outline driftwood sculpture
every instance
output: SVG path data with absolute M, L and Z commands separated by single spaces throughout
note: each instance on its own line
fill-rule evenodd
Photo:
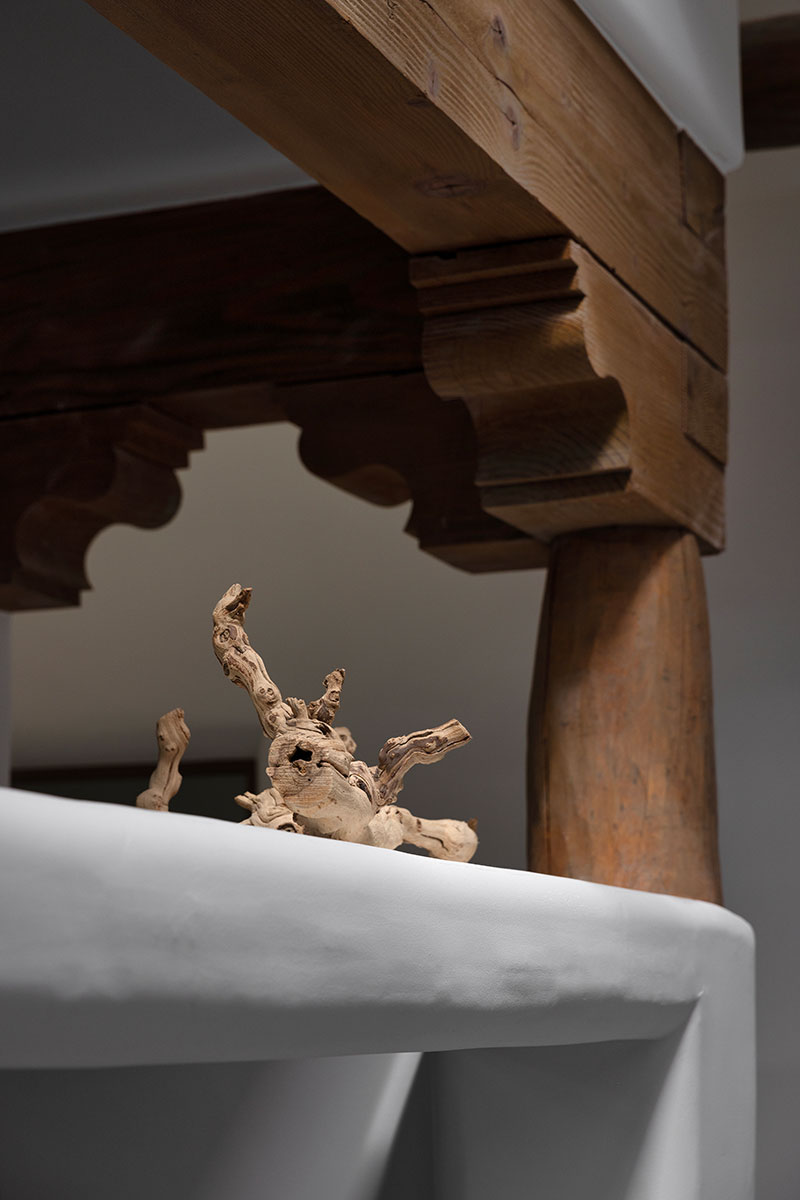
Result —
M 345 671 L 338 668 L 325 677 L 323 696 L 311 702 L 283 696 L 245 633 L 244 620 L 252 591 L 235 583 L 220 600 L 213 611 L 213 646 L 226 677 L 248 692 L 265 735 L 271 739 L 267 770 L 272 786 L 257 794 L 247 792 L 234 798 L 249 814 L 242 824 L 391 848 L 410 843 L 437 858 L 468 861 L 478 848 L 474 822 L 420 819 L 395 803 L 410 767 L 440 761 L 447 752 L 469 742 L 470 735 L 458 720 L 387 741 L 379 753 L 376 767 L 355 759 L 356 744 L 348 728 L 333 725 L 339 707 Z M 182 710 L 176 709 L 160 718 L 156 727 L 160 755 L 148 789 L 137 798 L 137 806 L 165 811 L 182 783 L 178 768 L 190 736 Z
M 456 719 L 437 727 L 390 740 L 382 747 L 375 768 L 353 758 L 356 745 L 348 729 L 333 727 L 341 698 L 345 670 L 336 669 L 324 678 L 324 695 L 311 703 L 283 696 L 245 633 L 244 620 L 252 591 L 235 583 L 222 597 L 213 612 L 213 641 L 215 654 L 228 678 L 249 693 L 265 735 L 272 739 L 267 770 L 273 786 L 257 795 L 248 792 L 236 799 L 251 814 L 246 823 L 390 848 L 406 843 L 425 849 L 434 857 L 469 861 L 478 846 L 473 824 L 455 820 L 430 821 L 418 818 L 395 804 L 408 770 L 415 764 L 438 762 L 449 751 L 467 743 L 471 736 Z

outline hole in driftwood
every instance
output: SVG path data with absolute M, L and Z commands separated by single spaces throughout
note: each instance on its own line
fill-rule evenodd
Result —
M 295 762 L 299 760 L 311 761 L 312 757 L 312 751 L 298 745 L 289 757 L 289 762 Z

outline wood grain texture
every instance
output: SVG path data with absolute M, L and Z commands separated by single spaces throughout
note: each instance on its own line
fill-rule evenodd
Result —
M 477 453 L 474 429 L 467 410 L 459 400 L 443 402 L 430 388 L 422 372 L 284 388 L 277 393 L 288 416 L 303 429 L 299 447 L 302 462 L 312 473 L 361 498 L 386 506 L 413 501 L 406 531 L 416 538 L 422 550 L 456 567 L 473 573 L 541 567 L 547 563 L 548 550 L 540 540 L 484 512 L 476 483 Z
M 203 447 L 202 432 L 143 405 L 132 405 L 121 408 L 12 420 L 1 423 L 0 467 L 3 483 L 3 504 L 0 519 L 0 608 L 12 611 L 78 604 L 81 591 L 89 586 L 84 567 L 85 554 L 93 538 L 108 525 L 121 521 L 144 528 L 157 528 L 170 520 L 177 510 L 181 493 L 174 471 L 188 464 L 188 451 Z
M 419 368 L 421 320 L 407 278 L 407 256 L 392 241 L 322 189 L 310 188 L 0 235 L 0 416 L 23 415 L 170 397 L 171 410 L 185 415 L 195 404 L 206 428 L 237 424 L 250 415 L 261 422 L 281 416 L 270 408 L 269 384 Z
M 724 541 L 723 480 L 727 418 L 725 377 L 653 315 L 580 244 L 560 238 L 509 247 L 486 249 L 412 260 L 411 274 L 426 318 L 422 358 L 431 387 L 443 398 L 461 398 L 472 416 L 478 447 L 477 481 L 484 510 L 544 541 L 573 530 L 619 524 L 678 526 L 693 530 L 707 549 L 720 549 Z
M 724 264 L 683 219 L 680 149 L 675 128 L 602 37 L 570 0 L 505 0 L 499 5 L 482 0 L 397 0 L 377 5 L 368 0 L 307 0 L 301 5 L 282 6 L 274 0 L 199 0 L 192 4 L 147 0 L 91 0 L 99 10 L 409 250 L 417 252 L 526 239 L 569 230 L 679 332 L 721 367 L 727 359 Z
M 191 737 L 182 709 L 174 709 L 162 715 L 156 723 L 156 736 L 158 748 L 158 757 L 156 766 L 150 777 L 148 787 L 136 797 L 136 806 L 155 811 L 168 811 L 171 800 L 176 796 L 181 786 L 182 778 L 179 767 Z
M 354 759 L 356 744 L 347 728 L 333 728 L 324 717 L 333 718 L 338 710 L 345 673 L 340 667 L 325 677 L 325 695 L 314 703 L 282 695 L 244 629 L 245 616 L 253 590 L 234 583 L 222 596 L 213 610 L 213 648 L 227 679 L 248 692 L 264 734 L 270 739 L 267 772 L 273 786 L 258 795 L 247 793 L 235 798 L 252 815 L 242 823 L 392 849 L 406 842 L 427 850 L 432 857 L 469 862 L 478 846 L 474 823 L 451 819 L 428 821 L 394 805 L 409 768 L 421 764 L 436 764 L 449 752 L 470 742 L 470 734 L 457 719 L 406 736 L 389 739 L 380 750 L 376 767 Z
M 560 222 L 545 210 L 433 103 L 425 91 L 388 64 L 382 52 L 327 0 L 307 0 L 293 5 L 271 0 L 204 0 L 170 3 L 160 0 L 90 0 L 90 4 L 408 250 L 538 236 L 564 229 Z M 504 233 L 497 235 L 498 218 Z
M 695 538 L 678 530 L 621 528 L 565 536 L 554 545 L 542 613 L 530 717 L 529 764 L 530 869 L 638 889 L 721 902 L 717 833 L 709 636 L 703 575 Z
M 336 7 L 421 88 L 434 72 L 437 82 L 435 102 L 518 183 L 537 198 L 653 309 L 719 365 L 726 363 L 725 269 L 682 219 L 680 148 L 676 129 L 606 41 L 571 0 L 501 0 L 432 0 L 421 6 L 412 0 L 398 0 L 389 13 L 369 0 L 332 0 Z
M 682 191 L 683 221 L 721 262 L 725 263 L 725 178 L 703 153 L 686 132 L 682 131 L 679 135 Z
M 743 23 L 741 29 L 742 94 L 745 141 L 747 151 L 800 145 L 800 13 Z

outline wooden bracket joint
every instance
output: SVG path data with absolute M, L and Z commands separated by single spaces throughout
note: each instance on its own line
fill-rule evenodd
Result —
M 484 511 L 545 542 L 561 534 L 594 527 L 633 525 L 680 527 L 694 532 L 706 552 L 722 549 L 724 538 L 723 483 L 726 437 L 726 389 L 725 376 L 653 314 L 582 246 L 569 238 L 558 237 L 413 259 L 410 272 L 424 317 L 423 364 L 430 386 L 443 399 L 461 399 L 470 413 L 477 440 L 477 482 Z
M 0 461 L 4 482 L 4 508 L 0 531 L 0 608 L 13 611 L 79 604 L 81 591 L 89 587 L 83 561 L 91 541 L 103 528 L 118 521 L 146 528 L 157 528 L 171 519 L 180 504 L 180 489 L 174 471 L 188 464 L 188 450 L 203 448 L 202 432 L 144 404 L 135 404 L 109 409 L 78 411 L 5 421 Z

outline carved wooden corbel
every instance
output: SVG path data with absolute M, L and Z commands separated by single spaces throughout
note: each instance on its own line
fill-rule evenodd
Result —
M 142 403 L 109 409 L 73 412 L 5 421 L 0 461 L 4 484 L 4 501 L 0 537 L 0 608 L 12 611 L 78 604 L 81 590 L 89 587 L 83 564 L 88 545 L 101 530 L 116 521 L 156 529 L 171 519 L 180 503 L 180 489 L 174 470 L 188 465 L 188 451 L 203 448 L 202 432 Z
M 414 259 L 410 270 L 425 320 L 422 363 L 436 394 L 468 410 L 476 437 L 476 479 L 484 511 L 552 546 L 534 679 L 529 746 L 529 865 L 533 870 L 720 901 L 708 629 L 698 545 L 710 552 L 723 547 L 723 473 L 726 456 L 727 399 L 724 375 L 648 309 L 577 242 L 559 237 Z
M 727 395 L 724 375 L 654 315 L 583 247 L 568 238 L 547 238 L 529 242 L 413 259 L 410 272 L 425 320 L 423 359 L 426 376 L 439 397 L 462 400 L 470 412 L 477 438 L 477 482 L 485 511 L 545 542 L 569 531 L 613 525 L 677 526 L 695 532 L 705 550 L 720 550 L 723 544 L 723 466 L 725 461 Z
M 468 412 L 460 401 L 445 403 L 434 394 L 421 371 L 281 389 L 279 399 L 288 417 L 302 428 L 299 450 L 303 463 L 312 473 L 372 503 L 389 506 L 412 500 L 412 508 L 406 529 L 425 551 L 454 566 L 474 573 L 544 566 L 549 552 L 542 542 L 483 511 L 476 482 L 476 439 Z

